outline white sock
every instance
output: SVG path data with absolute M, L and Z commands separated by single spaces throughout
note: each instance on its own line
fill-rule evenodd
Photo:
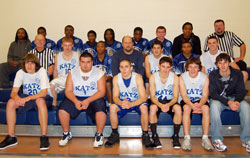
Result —
M 183 138 L 191 139 L 190 135 L 185 135 L 185 137 Z
M 204 135 L 203 134 L 202 139 L 208 139 L 208 135 Z

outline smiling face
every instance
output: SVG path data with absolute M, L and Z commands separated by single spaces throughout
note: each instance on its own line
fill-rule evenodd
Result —
M 194 63 L 192 63 L 188 65 L 187 70 L 189 74 L 189 76 L 193 78 L 197 77 L 198 74 L 200 70 L 199 65 Z
M 170 63 L 166 62 L 159 64 L 160 73 L 164 74 L 165 75 L 169 73 L 172 69 L 172 65 L 171 67 Z
M 45 45 L 46 41 L 44 36 L 42 34 L 38 34 L 35 39 L 34 43 L 35 43 L 37 49 L 43 49 Z
M 210 51 L 214 51 L 213 52 L 218 50 L 219 43 L 218 43 L 217 39 L 211 38 L 212 39 L 208 39 L 207 44 Z
M 94 33 L 89 33 L 88 35 L 88 39 L 90 43 L 94 43 L 96 41 L 96 37 Z
M 215 33 L 219 35 L 223 34 L 225 30 L 225 26 L 223 22 L 217 22 L 214 24 L 215 32 Z
M 28 73 L 32 74 L 35 73 L 36 65 L 34 62 L 28 61 L 30 62 L 25 62 L 25 68 L 27 72 Z

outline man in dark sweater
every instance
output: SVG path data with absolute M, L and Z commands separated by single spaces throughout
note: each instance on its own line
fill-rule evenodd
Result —
M 137 73 L 139 73 L 143 78 L 144 76 L 144 57 L 141 53 L 136 50 L 133 49 L 133 41 L 131 36 L 124 36 L 122 40 L 122 44 L 123 48 L 113 55 L 112 62 L 112 74 L 113 76 L 117 75 L 120 71 L 119 68 L 119 64 L 121 60 L 126 59 L 130 61 L 131 61 L 132 67 L 133 65 L 133 70 Z
M 25 29 L 23 28 L 19 28 L 16 33 L 15 41 L 12 42 L 9 48 L 8 55 L 8 61 L 0 64 L 0 87 L 2 88 L 7 87 L 11 87 L 9 80 L 9 75 L 15 74 L 20 68 L 20 65 L 22 57 L 26 55 L 29 50 L 30 52 L 31 47 L 31 43 L 29 39 L 28 40 L 28 35 Z
M 246 147 L 246 151 L 250 153 L 250 106 L 244 99 L 246 92 L 245 86 L 244 84 L 242 72 L 238 70 L 231 68 L 229 65 L 231 61 L 230 56 L 225 53 L 223 53 L 216 57 L 216 64 L 219 69 L 212 71 L 209 75 L 210 85 L 209 83 L 210 97 L 211 95 L 210 105 L 211 130 L 212 141 L 214 146 L 217 151 L 227 151 L 227 146 L 223 144 L 223 137 L 221 133 L 221 129 L 222 125 L 220 115 L 223 110 L 226 109 L 239 112 L 241 127 L 242 131 L 240 137 L 243 147 Z
M 178 54 L 182 52 L 182 43 L 186 42 L 190 42 L 192 45 L 192 53 L 193 53 L 199 56 L 202 54 L 201 50 L 201 46 L 199 37 L 193 34 L 193 27 L 191 23 L 189 22 L 187 22 L 183 24 L 182 28 L 183 34 L 180 35 L 175 38 L 173 43 L 172 50 L 172 56 L 173 58 Z

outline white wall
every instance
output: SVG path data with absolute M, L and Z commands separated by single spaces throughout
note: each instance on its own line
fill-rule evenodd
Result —
M 205 37 L 214 31 L 213 24 L 214 20 L 220 18 L 225 20 L 226 25 L 226 29 L 234 32 L 246 43 L 247 47 L 250 45 L 250 34 L 249 30 L 250 26 L 250 12 L 249 8 L 250 4 L 250 0 L 242 0 L 238 1 L 234 0 L 152 0 L 0 0 L 0 16 L 1 20 L 0 39 L 0 62 L 6 62 L 9 45 L 14 39 L 16 31 L 19 27 L 24 27 L 28 32 L 30 39 L 33 40 L 36 34 L 36 29 L 40 26 L 45 26 L 47 29 L 47 37 L 56 41 L 64 35 L 64 26 L 70 24 L 74 26 L 75 30 L 75 36 L 79 37 L 85 41 L 87 40 L 86 33 L 91 29 L 97 31 L 97 40 L 103 40 L 103 34 L 105 29 L 111 26 L 115 31 L 117 40 L 121 40 L 122 36 L 127 35 L 132 35 L 134 27 L 141 26 L 144 30 L 144 37 L 151 39 L 155 37 L 155 28 L 160 25 L 164 25 L 167 29 L 167 38 L 172 41 L 175 37 L 181 33 L 182 24 L 187 21 L 192 22 L 194 27 L 194 33 L 200 37 L 203 49 Z M 250 66 L 250 56 L 248 52 L 245 60 Z M 237 47 L 235 50 L 237 56 L 240 53 Z

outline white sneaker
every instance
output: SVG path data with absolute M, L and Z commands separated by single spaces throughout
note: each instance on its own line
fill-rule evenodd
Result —
M 213 143 L 213 145 L 217 151 L 218 151 L 222 152 L 227 150 L 227 146 L 223 144 L 223 143 L 220 139 L 216 139 Z
M 59 142 L 59 146 L 66 146 L 71 139 L 72 139 L 72 135 L 71 132 L 69 132 L 66 134 L 63 133 L 63 135 L 60 141 Z
M 184 137 L 184 140 L 182 144 L 182 149 L 185 151 L 191 151 L 192 146 L 191 145 L 191 139 L 186 137 Z
M 202 144 L 201 144 L 204 149 L 208 151 L 213 151 L 213 147 L 209 139 L 207 138 L 203 138 L 202 140 Z
M 250 152 L 250 141 L 246 141 L 248 142 L 242 143 L 242 146 L 245 147 L 247 152 Z
M 104 142 L 104 137 L 102 133 L 101 134 L 97 134 L 96 132 L 95 137 L 95 138 L 94 142 L 93 147 L 96 147 L 97 148 L 102 146 Z

